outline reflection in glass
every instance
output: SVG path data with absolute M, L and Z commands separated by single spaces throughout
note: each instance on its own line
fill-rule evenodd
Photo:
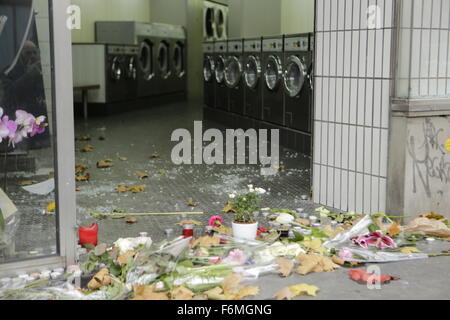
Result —
M 48 0 L 19 0 L 0 3 L 0 15 L 5 23 L 0 34 L 0 129 L 0 173 L 0 210 L 0 263 L 10 262 L 40 256 L 57 254 L 55 203 L 54 156 L 52 142 L 52 97 L 51 61 L 50 57 Z
M 225 70 L 225 77 L 227 85 L 232 88 L 236 87 L 239 84 L 242 73 L 242 69 L 240 63 L 236 57 L 231 57 L 227 60 L 227 64 Z
M 215 76 L 217 83 L 223 83 L 224 79 L 224 70 L 225 66 L 224 65 L 224 61 L 222 57 L 219 57 L 216 62 L 215 71 Z
M 285 74 L 285 84 L 286 88 L 289 93 L 290 96 L 293 97 L 300 93 L 301 90 L 304 82 L 304 73 L 300 68 L 299 64 L 292 62 L 287 66 Z
M 266 69 L 265 76 L 266 83 L 267 87 L 271 90 L 275 90 L 277 87 L 279 83 L 280 79 L 280 68 L 276 60 L 271 58 L 268 62 Z

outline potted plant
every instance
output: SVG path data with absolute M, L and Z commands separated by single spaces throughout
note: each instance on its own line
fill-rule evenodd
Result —
M 260 196 L 266 192 L 263 188 L 254 188 L 253 185 L 248 185 L 249 191 L 244 194 L 238 194 L 234 192 L 229 196 L 233 201 L 229 203 L 235 215 L 232 225 L 233 235 L 235 238 L 249 240 L 255 240 L 256 236 L 257 236 L 258 224 L 254 218 L 253 213 L 259 210 Z

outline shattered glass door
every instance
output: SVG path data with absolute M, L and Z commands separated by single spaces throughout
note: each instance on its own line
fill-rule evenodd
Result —
M 0 1 L 0 174 L 0 263 L 7 263 L 21 260 L 54 255 L 58 255 L 57 238 L 57 223 L 55 197 L 55 180 L 53 122 L 53 95 L 52 84 L 49 5 L 49 0 L 13 0 L 15 1 Z

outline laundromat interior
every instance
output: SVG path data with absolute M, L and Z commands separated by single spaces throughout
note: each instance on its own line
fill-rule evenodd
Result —
M 72 54 L 76 179 L 76 226 L 90 226 L 94 221 L 99 223 L 99 238 L 106 242 L 113 242 L 119 237 L 134 237 L 147 230 L 155 240 L 161 240 L 180 231 L 173 226 L 178 222 L 193 217 L 184 215 L 142 216 L 136 224 L 124 224 L 121 220 L 107 219 L 98 221 L 96 214 L 119 212 L 154 213 L 189 212 L 221 213 L 230 193 L 246 190 L 249 184 L 268 190 L 263 205 L 267 207 L 312 208 L 311 193 L 312 114 L 313 100 L 314 0 L 238 0 L 226 1 L 178 0 L 73 0 L 68 11 L 68 24 L 72 24 Z M 18 144 L 15 152 L 24 151 L 14 159 L 17 172 L 9 172 L 7 191 L 22 214 L 14 223 L 13 247 L 0 258 L 4 262 L 49 256 L 58 251 L 57 234 L 57 219 L 48 206 L 55 201 L 54 193 L 40 190 L 31 194 L 20 184 L 31 185 L 51 178 L 55 171 L 53 154 L 54 146 L 45 143 L 37 146 Z M 271 129 L 279 129 L 280 159 L 275 165 L 276 174 L 261 175 L 261 161 L 252 162 L 247 151 L 244 163 L 218 164 L 194 163 L 195 146 L 192 150 L 192 164 L 177 165 L 172 159 L 172 151 L 178 142 L 170 139 L 176 129 L 187 129 L 194 139 L 195 123 L 204 132 L 209 129 L 221 130 L 225 135 L 225 129 L 266 129 L 270 140 Z M 47 108 L 37 109 L 52 122 L 52 92 L 49 50 L 48 1 L 33 1 L 35 24 L 31 26 L 40 48 Z M 23 1 L 23 9 L 15 9 L 26 22 L 31 1 Z M 117 192 L 122 187 L 142 186 L 141 192 Z M 29 40 L 30 49 L 36 48 Z

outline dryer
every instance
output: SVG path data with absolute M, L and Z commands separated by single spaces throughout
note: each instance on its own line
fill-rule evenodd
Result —
M 261 66 L 262 52 L 262 41 L 261 37 L 256 39 L 244 39 L 244 52 L 243 56 L 244 62 L 244 94 L 245 98 L 244 103 L 244 114 L 249 117 L 259 120 L 262 120 L 262 88 L 264 84 L 262 78 L 262 64 Z
M 145 98 L 157 94 L 156 86 L 157 82 L 156 75 L 156 47 L 157 43 L 155 39 L 149 34 L 145 35 L 141 35 L 136 38 L 139 43 L 138 70 L 138 98 Z
M 243 115 L 244 113 L 244 91 L 243 68 L 243 39 L 237 40 L 229 40 L 227 44 L 228 48 L 228 54 L 227 58 L 225 62 L 225 82 L 229 90 L 229 108 L 230 112 L 231 112 Z
M 205 41 L 223 40 L 227 40 L 228 36 L 228 19 L 229 7 L 226 5 L 211 1 L 205 0 L 203 10 L 203 37 Z
M 95 84 L 99 84 L 101 89 L 89 91 L 89 102 L 94 103 L 105 104 L 128 101 L 133 101 L 137 96 L 137 88 L 138 78 L 137 69 L 138 47 L 129 45 L 101 44 L 91 44 L 87 43 L 77 44 L 72 44 L 73 68 L 74 86 L 85 86 Z M 75 102 L 81 102 L 80 98 L 76 95 Z
M 284 58 L 285 62 L 283 74 L 285 113 L 285 125 L 290 128 L 298 130 L 308 134 L 312 133 L 312 98 L 313 100 L 312 90 L 313 52 L 310 45 L 311 34 L 300 34 L 285 36 L 284 45 Z
M 204 104 L 206 107 L 215 108 L 215 87 L 214 72 L 215 68 L 214 47 L 214 42 L 205 42 L 203 45 L 203 69 L 204 91 Z
M 263 108 L 263 120 L 269 122 L 280 125 L 284 125 L 284 106 L 283 102 L 284 96 L 282 81 L 283 83 L 283 36 L 276 37 L 263 38 L 262 43 L 262 60 L 264 85 L 262 90 Z
M 215 70 L 214 68 L 215 90 L 215 107 L 219 109 L 229 111 L 229 90 L 225 82 L 225 63 L 228 49 L 226 41 L 219 41 L 214 43 Z
M 170 74 L 167 85 L 168 85 L 167 92 L 170 93 L 186 93 L 187 65 L 187 41 L 185 28 L 183 26 L 167 25 L 168 30 L 166 35 L 169 46 L 170 64 Z

